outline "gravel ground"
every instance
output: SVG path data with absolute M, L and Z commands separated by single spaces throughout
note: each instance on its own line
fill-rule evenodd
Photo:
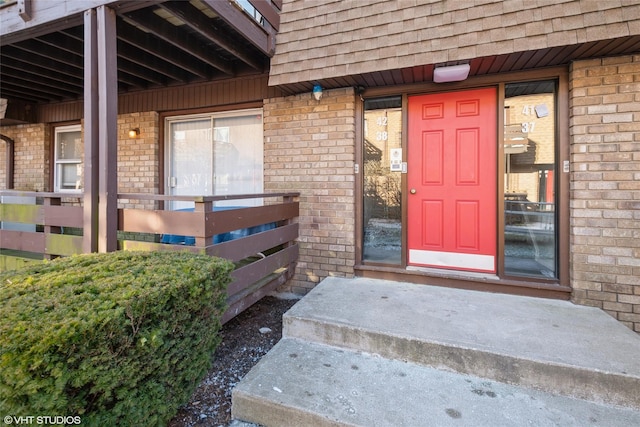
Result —
M 173 427 L 212 426 L 229 426 L 231 422 L 231 390 L 268 351 L 280 340 L 282 332 L 282 315 L 298 300 L 294 299 L 283 299 L 270 296 L 264 298 L 223 326 L 222 331 L 223 340 L 215 353 L 212 367 L 194 392 L 189 402 L 183 406 L 168 426 Z

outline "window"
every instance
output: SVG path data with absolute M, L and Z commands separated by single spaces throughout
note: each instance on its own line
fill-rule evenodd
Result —
M 555 279 L 558 275 L 557 261 L 556 156 L 556 81 L 551 81 L 506 84 L 505 90 L 505 108 L 504 159 L 505 163 L 504 190 L 504 260 L 505 272 L 510 275 Z
M 363 166 L 364 180 L 363 261 L 395 264 L 400 264 L 402 251 L 402 205 L 401 201 L 402 163 L 402 104 L 400 96 L 367 99 L 364 104 L 364 157 Z
M 54 191 L 58 192 L 73 191 L 80 191 L 82 188 L 82 173 L 83 169 L 82 158 L 83 148 L 80 125 L 73 125 L 69 126 L 63 126 L 55 128 L 54 171 Z
M 169 117 L 166 121 L 168 148 L 167 168 L 168 172 L 167 194 L 178 195 L 218 195 L 257 194 L 263 192 L 263 130 L 261 109 L 253 109 L 191 116 Z M 251 199 L 247 201 L 218 202 L 216 205 L 260 204 L 260 199 Z M 172 209 L 186 208 L 185 203 L 177 202 L 172 205 Z

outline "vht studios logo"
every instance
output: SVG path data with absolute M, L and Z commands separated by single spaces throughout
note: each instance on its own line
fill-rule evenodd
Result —
M 5 425 L 79 425 L 83 422 L 80 416 L 5 416 L 3 419 Z

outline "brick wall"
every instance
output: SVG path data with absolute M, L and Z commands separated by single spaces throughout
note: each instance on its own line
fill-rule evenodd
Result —
M 22 125 L 7 126 L 0 128 L 0 133 L 14 140 L 15 159 L 14 164 L 14 186 L 16 190 L 29 191 L 52 191 L 49 187 L 49 171 L 50 143 L 51 139 L 49 126 L 42 124 L 20 124 Z M 0 189 L 6 189 L 6 145 L 3 141 L 0 145 Z
M 158 115 L 155 111 L 120 115 L 117 120 L 118 132 L 118 193 L 158 193 L 159 179 Z M 0 132 L 15 141 L 14 185 L 16 190 L 31 191 L 53 191 L 49 188 L 51 132 L 53 128 L 46 124 L 29 124 L 2 127 Z M 0 146 L 0 189 L 6 189 L 5 167 L 6 163 L 6 146 L 3 142 Z M 125 201 L 122 206 L 132 208 L 153 207 L 153 202 Z M 127 132 L 132 128 L 140 128 L 140 137 L 130 138 Z
M 573 299 L 576 303 L 599 307 L 634 330 L 640 333 L 640 55 L 574 62 L 570 72 L 570 130 L 572 142 L 571 205 L 571 251 Z
M 145 112 L 118 115 L 118 193 L 136 193 L 159 194 L 159 133 L 158 112 Z M 148 208 L 153 209 L 155 205 L 153 201 L 121 200 L 120 207 L 139 209 Z M 133 128 L 139 128 L 141 134 L 135 138 L 129 138 L 128 131 Z
M 265 162 L 264 167 L 265 192 L 300 191 L 300 255 L 295 276 L 287 285 L 287 290 L 297 293 L 305 293 L 326 276 L 353 276 L 355 242 L 354 232 L 355 204 L 354 188 L 355 136 L 355 98 L 352 88 L 326 91 L 321 101 L 315 101 L 310 93 L 265 100 L 264 111 Z

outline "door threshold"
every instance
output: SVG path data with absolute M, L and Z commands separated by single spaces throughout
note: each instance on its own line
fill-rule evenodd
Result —
M 497 275 L 490 273 L 486 273 L 466 271 L 434 268 L 426 267 L 411 266 L 407 266 L 406 269 L 408 271 L 414 271 L 424 273 L 431 275 L 436 275 L 445 276 L 449 278 L 453 278 L 457 277 L 466 278 L 482 279 L 491 280 L 499 280 L 499 277 Z
M 438 268 L 408 267 L 385 265 L 359 265 L 354 266 L 355 276 L 398 281 L 420 284 L 499 293 L 568 300 L 570 298 L 572 289 L 568 286 L 555 282 L 520 280 L 516 278 L 502 278 L 492 274 L 439 269 Z

